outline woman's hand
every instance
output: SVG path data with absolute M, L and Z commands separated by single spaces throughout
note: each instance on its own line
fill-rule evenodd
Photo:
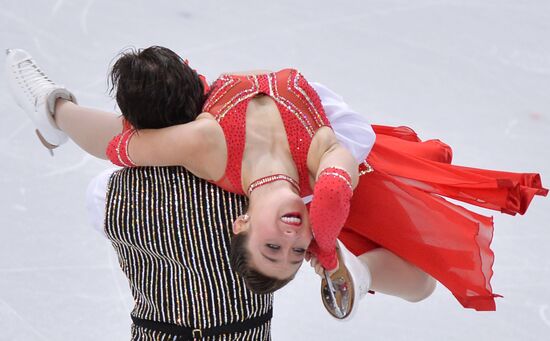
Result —
M 309 252 L 306 256 L 306 260 L 309 261 L 310 266 L 314 269 L 315 273 L 319 275 L 322 278 L 324 278 L 325 269 L 322 265 L 321 263 L 316 256 L 310 253 Z M 338 269 L 339 265 L 337 264 L 336 268 L 328 273 L 330 275 Z

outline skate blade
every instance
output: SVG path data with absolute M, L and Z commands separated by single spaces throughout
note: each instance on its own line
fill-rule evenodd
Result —
M 348 271 L 340 254 L 338 252 L 339 262 L 339 267 L 337 271 L 333 273 L 330 277 L 326 276 L 321 283 L 321 294 L 323 303 L 327 311 L 335 318 L 339 320 L 343 320 L 350 316 L 355 302 L 355 290 L 351 276 Z
M 53 156 L 53 149 L 57 148 L 58 146 L 59 145 L 54 145 L 49 143 L 42 135 L 39 130 L 36 129 L 35 132 L 39 140 L 42 144 L 43 146 L 47 148 L 51 156 Z

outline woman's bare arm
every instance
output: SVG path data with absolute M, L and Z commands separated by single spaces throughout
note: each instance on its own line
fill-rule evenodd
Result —
M 107 160 L 106 149 L 110 140 L 122 131 L 123 125 L 121 117 L 114 113 L 83 107 L 66 100 L 58 99 L 56 103 L 55 112 L 55 121 L 58 127 L 64 132 L 78 145 L 86 152 L 96 157 Z
M 222 176 L 226 158 L 220 138 L 220 133 L 214 120 L 207 118 L 208 113 L 192 122 L 159 129 L 141 129 L 129 140 L 128 151 L 131 160 L 138 166 L 172 166 L 176 165 L 185 167 L 199 177 L 207 179 L 216 179 Z
M 355 188 L 358 181 L 358 164 L 351 152 L 341 145 L 333 131 L 329 127 L 325 127 L 318 131 L 315 135 L 311 145 L 308 157 L 308 168 L 316 180 L 323 170 L 332 167 L 343 169 L 350 175 L 352 188 Z
M 358 166 L 357 162 L 351 153 L 337 141 L 327 149 L 321 158 L 318 169 L 316 174 L 316 178 L 318 178 L 321 172 L 325 169 L 332 167 L 339 168 L 344 170 L 350 175 L 351 179 L 351 184 L 353 189 L 357 186 L 358 180 Z

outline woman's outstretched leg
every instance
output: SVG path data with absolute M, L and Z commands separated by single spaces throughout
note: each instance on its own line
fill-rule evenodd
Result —
M 321 285 L 321 298 L 326 309 L 335 318 L 341 320 L 347 320 L 353 317 L 358 308 L 358 301 L 365 296 L 370 290 L 402 298 L 411 302 L 418 302 L 430 296 L 435 288 L 436 282 L 432 277 L 413 265 L 407 262 L 390 251 L 383 248 L 376 248 L 358 256 L 353 255 L 343 244 L 339 242 L 339 260 L 340 264 L 337 269 L 329 274 L 324 270 L 318 259 L 313 256 L 310 260 L 310 264 L 323 279 Z
M 57 99 L 55 107 L 54 116 L 55 122 L 59 128 L 64 132 L 78 145 L 88 153 L 99 158 L 107 159 L 106 153 L 106 149 L 110 140 L 122 131 L 122 118 L 116 114 L 95 109 L 83 107 L 69 101 L 62 99 Z
M 51 150 L 66 142 L 68 137 L 72 138 L 77 144 L 87 152 L 97 157 L 106 159 L 106 150 L 109 140 L 122 131 L 122 119 L 115 114 L 93 109 L 84 108 L 77 105 L 75 96 L 68 90 L 49 79 L 36 63 L 27 51 L 16 49 L 6 50 L 6 65 L 8 84 L 14 98 L 18 104 L 27 114 L 35 126 L 38 137 L 44 146 Z
M 407 262 L 390 251 L 383 248 L 376 248 L 358 257 L 361 262 L 367 267 L 371 275 L 371 279 L 370 290 L 402 298 L 411 302 L 418 302 L 430 296 L 436 288 L 436 282 L 432 277 L 415 266 Z

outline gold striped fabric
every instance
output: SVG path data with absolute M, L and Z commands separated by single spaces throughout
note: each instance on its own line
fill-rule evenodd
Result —
M 243 281 L 231 269 L 229 263 L 229 245 L 232 222 L 244 210 L 245 198 L 222 190 L 218 187 L 196 177 L 181 167 L 144 167 L 124 169 L 114 173 L 109 182 L 106 204 L 105 231 L 118 255 L 120 265 L 127 277 L 135 303 L 132 315 L 140 318 L 197 328 L 206 328 L 244 320 L 264 314 L 272 307 L 272 295 L 257 295 L 246 289 Z M 205 338 L 205 340 L 270 340 L 270 321 L 261 327 L 238 334 L 224 335 L 217 338 Z M 132 340 L 177 340 L 172 336 L 147 330 L 136 326 L 132 326 Z

